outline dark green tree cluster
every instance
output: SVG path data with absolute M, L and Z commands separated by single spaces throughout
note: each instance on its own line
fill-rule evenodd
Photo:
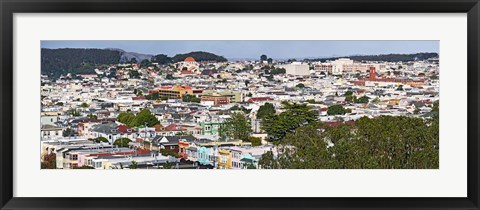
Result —
M 141 75 L 138 71 L 134 70 L 133 70 L 128 73 L 128 74 L 130 78 L 132 78 L 139 79 Z
M 356 121 L 355 125 L 343 125 L 335 127 L 326 126 L 320 123 L 312 123 L 306 126 L 297 128 L 296 132 L 289 133 L 275 148 L 280 153 L 266 152 L 258 162 L 263 168 L 286 169 L 439 169 L 439 136 L 438 117 L 427 119 L 399 116 L 401 117 L 383 116 L 378 118 L 371 119 L 364 117 Z
M 305 85 L 302 83 L 300 83 L 296 85 L 296 87 L 301 89 L 305 88 Z
M 54 79 L 69 73 L 78 74 L 93 74 L 95 73 L 94 69 L 98 66 L 108 64 L 117 64 L 120 60 L 121 56 L 121 52 L 113 50 L 103 49 L 76 49 L 72 48 L 56 49 L 51 49 L 41 48 L 41 73 L 50 76 L 48 77 Z
M 274 108 L 273 104 L 267 102 L 267 103 L 263 104 L 265 105 L 260 106 L 258 111 L 256 115 L 257 119 L 262 119 L 270 115 L 274 115 L 276 113 L 275 106 Z
M 151 58 L 151 61 L 155 63 L 161 64 L 162 65 L 172 63 L 172 58 L 164 54 L 158 54 L 160 55 L 156 55 Z
M 154 92 L 152 93 L 147 95 L 144 97 L 148 100 L 159 100 L 161 98 L 158 92 Z
M 262 143 L 261 138 L 257 137 L 250 136 L 247 140 L 247 141 L 252 143 L 252 146 L 258 146 L 262 145 Z
M 268 74 L 276 75 L 279 74 L 285 74 L 286 72 L 287 71 L 283 68 L 276 68 L 269 70 L 265 70 L 265 73 Z
M 233 111 L 238 111 L 238 110 L 242 111 L 246 114 L 249 114 L 251 111 L 251 109 L 248 109 L 242 106 L 235 105 L 229 109 Z
M 79 112 L 77 109 L 71 109 L 67 111 L 67 115 L 68 114 L 72 116 L 81 116 L 80 110 Z
M 165 149 L 161 149 L 160 151 L 161 155 L 166 156 L 170 156 L 178 158 L 179 156 L 179 154 L 172 150 Z
M 145 124 L 150 127 L 155 125 L 159 123 L 158 119 L 148 109 L 143 109 L 136 115 L 130 112 L 123 112 L 118 115 L 117 120 L 118 121 L 129 126 L 130 127 L 141 127 L 145 126 Z
M 131 169 L 138 169 L 138 163 L 137 162 L 133 160 L 129 166 L 128 168 Z
M 361 96 L 363 97 L 358 98 L 355 96 L 354 96 L 352 91 L 346 91 L 345 95 L 344 93 L 345 99 L 345 101 L 349 102 L 358 103 L 365 103 L 363 104 L 369 103 L 370 98 L 366 96 Z
M 351 113 L 351 110 L 350 109 L 346 109 L 341 105 L 331 105 L 333 106 L 329 106 L 327 112 L 328 115 L 343 115 L 347 113 Z
M 235 139 L 239 139 L 241 140 L 248 141 L 251 133 L 252 131 L 250 120 L 241 112 L 236 112 L 231 115 L 231 118 L 227 119 L 220 127 L 220 135 L 222 139 L 230 138 Z
M 201 101 L 202 100 L 194 95 L 186 94 L 182 96 L 182 101 L 185 102 L 189 102 L 200 103 Z
M 268 135 L 268 140 L 273 142 L 277 142 L 281 140 L 289 133 L 294 132 L 298 128 L 306 125 L 317 120 L 318 113 L 305 104 L 282 102 L 284 111 L 279 114 L 273 114 L 265 116 L 262 120 L 261 124 L 262 128 Z
M 198 62 L 205 61 L 224 62 L 228 61 L 227 59 L 222 56 L 217 55 L 212 53 L 200 51 L 194 51 L 196 52 L 192 52 L 184 54 L 178 54 L 172 57 L 172 61 L 175 63 L 176 62 L 184 61 L 186 57 L 192 57 Z
M 76 134 L 75 130 L 74 130 L 70 128 L 66 128 L 62 133 L 63 137 L 73 136 L 77 135 Z
M 116 139 L 113 144 L 114 146 L 123 147 L 129 147 L 129 143 L 133 141 L 128 138 L 118 138 L 120 139 Z

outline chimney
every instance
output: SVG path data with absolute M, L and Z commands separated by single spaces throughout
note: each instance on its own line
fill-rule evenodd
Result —
M 376 76 L 375 67 L 370 67 L 370 80 L 376 80 Z

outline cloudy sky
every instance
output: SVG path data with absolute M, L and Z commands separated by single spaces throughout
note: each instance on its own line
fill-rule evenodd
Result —
M 250 41 L 226 40 L 216 41 L 194 40 L 144 40 L 140 41 L 134 40 L 110 41 L 100 40 L 50 41 L 41 41 L 41 48 L 119 48 L 129 52 L 135 52 L 147 54 L 166 54 L 170 56 L 180 53 L 185 53 L 193 51 L 204 51 L 214 53 L 229 58 L 256 58 L 265 53 L 268 57 L 275 58 L 295 58 L 318 57 L 360 55 L 374 55 L 379 54 L 402 53 L 402 54 L 424 52 L 439 52 L 439 41 L 434 40 L 424 41 L 345 41 L 310 40 L 308 41 L 279 40 L 271 41 L 262 40 Z

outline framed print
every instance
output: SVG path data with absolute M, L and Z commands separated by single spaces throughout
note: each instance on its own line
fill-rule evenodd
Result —
M 477 0 L 457 1 L 445 0 L 400 2 L 396 1 L 269 1 L 143 1 L 2 1 L 1 65 L 2 69 L 1 203 L 2 209 L 118 209 L 271 209 L 275 208 L 298 209 L 315 208 L 478 209 L 478 31 L 479 8 Z

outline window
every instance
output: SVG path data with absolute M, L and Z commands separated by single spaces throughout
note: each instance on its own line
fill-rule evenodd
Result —
M 170 146 L 170 149 L 175 149 L 175 146 Z

